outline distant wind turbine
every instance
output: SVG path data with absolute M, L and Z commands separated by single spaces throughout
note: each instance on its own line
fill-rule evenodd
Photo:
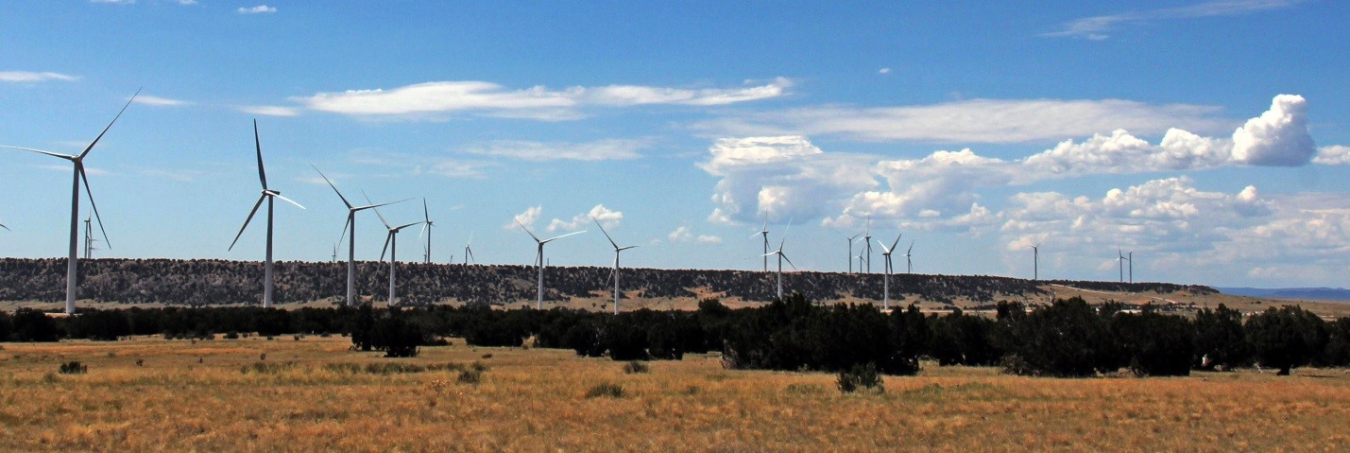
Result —
M 1118 248 L 1118 260 L 1119 282 L 1124 284 L 1124 264 L 1125 258 L 1121 250 Z
M 856 238 L 863 233 L 859 233 L 847 238 L 848 242 L 849 252 L 848 257 L 849 269 L 848 271 L 851 275 L 853 272 L 853 267 L 852 263 L 853 253 L 853 244 Z
M 889 310 L 889 285 L 893 269 L 892 258 L 892 253 L 902 236 L 900 233 L 889 248 L 884 243 L 878 242 L 883 251 L 884 267 L 885 277 L 884 275 L 883 298 L 883 310 Z
M 870 215 L 867 218 L 867 225 L 864 238 L 865 239 L 866 267 L 866 273 L 870 274 L 870 266 L 872 254 L 872 249 L 871 244 L 872 238 L 870 235 L 870 230 L 871 220 Z
M 516 220 L 515 223 L 519 226 L 536 241 L 538 249 L 537 250 L 536 263 L 538 270 L 537 295 L 537 309 L 542 310 L 543 295 L 544 289 L 543 285 L 544 279 L 544 270 L 546 263 L 543 252 L 545 244 L 552 241 L 566 237 L 584 233 L 587 232 L 584 230 L 553 237 L 545 240 L 540 239 L 520 221 Z
M 473 232 L 471 232 L 469 239 L 466 243 L 464 250 L 464 264 L 466 265 L 470 264 L 471 260 L 475 260 L 472 250 L 471 245 L 473 237 Z
M 791 223 L 790 221 L 786 229 L 785 227 L 784 235 L 778 247 L 775 251 L 764 254 L 766 256 L 776 255 L 778 260 L 777 269 L 777 296 L 779 300 L 783 300 L 783 288 L 782 265 L 784 261 L 787 261 L 790 266 L 796 270 L 795 266 L 788 257 L 784 254 L 783 250 L 788 232 L 790 229 Z
M 424 197 L 424 219 L 422 231 L 419 231 L 419 239 L 424 231 L 426 234 L 426 240 L 424 248 L 424 263 L 429 264 L 431 263 L 431 230 L 434 226 L 434 222 L 429 217 L 429 212 L 427 208 L 426 200 Z M 453 261 L 453 255 L 451 260 Z
M 621 298 L 620 283 L 620 255 L 622 251 L 639 247 L 636 245 L 620 247 L 617 244 L 598 221 L 593 216 L 592 219 L 601 230 L 614 248 L 615 256 L 613 272 L 614 288 L 614 312 L 617 316 L 619 312 L 619 302 Z
M 273 239 L 274 199 L 279 198 L 300 208 L 306 209 L 296 202 L 280 195 L 279 191 L 269 188 L 267 182 L 256 121 L 254 119 L 255 145 L 259 176 L 262 188 L 261 195 L 228 249 L 232 250 L 258 210 L 265 200 L 267 204 L 267 227 L 265 261 L 265 270 L 263 308 L 269 308 L 273 307 L 274 279 L 273 252 Z
M 1128 268 L 1129 266 L 1129 283 L 1133 284 L 1133 263 L 1132 252 L 1128 252 L 1127 258 L 1126 258 L 1129 263 Z
M 395 227 L 388 223 L 379 212 L 377 208 L 373 208 L 381 222 L 388 230 L 385 243 L 382 249 L 380 260 L 382 263 L 385 252 L 389 252 L 390 257 L 389 280 L 389 293 L 388 304 L 391 306 L 396 305 L 396 277 L 397 261 L 396 257 L 397 245 L 397 235 L 401 230 L 418 224 L 423 222 L 414 222 Z M 363 193 L 369 203 L 373 204 L 368 197 Z
M 1038 255 L 1040 243 L 1037 244 L 1030 247 L 1033 249 L 1033 280 L 1038 282 L 1038 263 L 1039 259 Z
M 315 169 L 340 198 L 349 211 L 348 215 L 343 228 L 343 233 L 349 233 L 348 241 L 349 245 L 349 256 L 347 270 L 347 286 L 345 304 L 349 306 L 354 306 L 356 301 L 355 294 L 355 263 L 354 259 L 355 241 L 355 215 L 361 211 L 404 201 L 393 202 L 360 206 L 354 206 L 347 200 L 335 186 L 318 168 L 314 167 Z M 340 242 L 343 234 L 340 234 Z
M 3 147 L 37 153 L 64 159 L 72 162 L 74 169 L 73 174 L 71 214 L 69 240 L 69 253 L 67 269 L 67 279 L 65 313 L 72 315 L 75 311 L 75 301 L 77 294 L 78 251 L 79 221 L 79 194 L 82 180 L 86 194 L 89 196 L 91 206 L 107 247 L 112 248 L 109 242 L 90 189 L 84 164 L 84 160 L 96 145 L 140 92 L 139 88 L 101 133 L 78 155 L 67 155 L 31 148 L 8 146 Z
M 767 273 L 767 258 L 770 254 L 769 251 L 770 245 L 768 237 L 769 232 L 767 228 L 768 218 L 768 214 L 765 210 L 764 215 L 765 220 L 760 230 L 750 236 L 752 239 L 756 236 L 762 236 L 763 242 L 763 271 Z
M 912 241 L 904 256 L 906 257 L 907 267 L 907 274 L 912 273 L 912 249 L 914 245 L 914 241 Z

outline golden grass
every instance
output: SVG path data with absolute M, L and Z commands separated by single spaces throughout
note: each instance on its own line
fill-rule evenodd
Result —
M 4 344 L 0 357 L 0 451 L 854 451 L 903 450 L 958 451 L 1343 451 L 1350 442 L 1344 423 L 1350 413 L 1350 374 L 1343 370 L 1296 370 L 1294 377 L 1280 378 L 1254 371 L 1160 379 L 1113 378 L 1066 380 L 1004 376 L 991 369 L 927 367 L 919 377 L 885 377 L 885 394 L 840 394 L 830 374 L 724 370 L 716 356 L 688 356 L 680 362 L 651 362 L 648 373 L 626 374 L 621 362 L 579 358 L 566 351 L 456 347 L 425 348 L 417 359 L 383 359 L 378 354 L 349 352 L 346 338 L 252 339 L 189 342 L 142 338 L 114 343 Z M 334 363 L 469 364 L 478 361 L 489 367 L 479 384 L 459 384 L 457 368 L 414 373 L 354 373 L 327 366 Z M 622 386 L 623 397 L 587 397 L 588 389 L 607 383 Z M 87 375 L 57 375 L 57 365 L 74 359 L 88 365 Z M 287 364 L 265 372 L 243 372 L 266 353 L 266 363 Z

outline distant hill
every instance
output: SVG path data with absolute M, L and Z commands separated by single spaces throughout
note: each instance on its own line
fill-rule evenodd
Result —
M 1338 288 L 1274 288 L 1270 289 L 1250 288 L 1217 288 L 1221 293 L 1234 295 L 1263 298 L 1341 301 L 1350 302 L 1350 289 Z

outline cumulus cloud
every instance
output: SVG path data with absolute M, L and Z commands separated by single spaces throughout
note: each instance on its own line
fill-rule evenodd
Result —
M 1271 108 L 1259 117 L 1250 119 L 1245 125 L 1237 129 L 1233 135 L 1233 147 L 1232 156 L 1235 161 L 1252 165 L 1275 166 L 1297 166 L 1306 164 L 1316 151 L 1313 141 L 1308 132 L 1306 117 L 1306 100 L 1300 95 L 1279 95 L 1273 100 Z
M 609 139 L 584 143 L 546 143 L 527 141 L 497 141 L 471 146 L 463 150 L 467 153 L 510 158 L 529 161 L 577 160 L 582 161 L 623 160 L 637 159 L 641 157 L 638 151 L 648 145 L 646 140 L 638 140 Z
M 1323 165 L 1340 165 L 1350 163 L 1350 146 L 1337 145 L 1320 148 L 1317 156 L 1311 162 Z
M 271 7 L 264 4 L 251 7 L 241 7 L 236 10 L 239 14 L 267 14 L 274 13 L 278 10 L 274 7 Z
M 422 83 L 387 89 L 352 90 L 338 93 L 321 93 L 298 99 L 305 107 L 314 110 L 355 116 L 380 117 L 433 118 L 439 115 L 463 112 L 479 113 L 492 116 L 557 121 L 573 120 L 585 117 L 575 109 L 584 106 L 626 106 L 664 104 L 708 106 L 754 101 L 782 96 L 791 85 L 789 80 L 780 78 L 764 85 L 736 88 L 687 89 L 630 85 L 614 85 L 595 87 L 572 87 L 560 90 L 539 86 L 522 89 L 511 89 L 494 83 L 481 81 L 442 81 Z
M 813 218 L 843 208 L 842 197 L 875 187 L 878 183 L 868 174 L 869 158 L 825 153 L 802 136 L 771 137 L 730 138 L 718 140 L 709 150 L 711 158 L 699 166 L 705 171 L 721 178 L 714 190 L 713 201 L 717 207 L 708 220 L 720 223 L 733 223 L 756 217 L 761 210 L 775 223 L 792 217 Z
M 503 229 L 510 229 L 519 228 L 519 224 L 527 227 L 532 226 L 542 213 L 542 206 L 536 206 L 534 207 L 530 207 L 521 213 L 517 214 L 513 216 L 513 221 L 503 225 Z
M 948 143 L 1016 143 L 1059 139 L 1117 129 L 1126 129 L 1140 133 L 1160 133 L 1173 127 L 1210 132 L 1226 129 L 1230 123 L 1214 116 L 1220 109 L 1215 107 L 1181 104 L 1155 105 L 1125 100 L 1012 100 L 976 99 L 920 106 L 862 108 L 842 106 L 820 106 L 772 112 L 742 114 L 695 123 L 695 129 L 707 134 L 722 136 L 775 135 L 838 136 L 855 140 L 877 142 L 904 141 L 926 141 Z
M 53 80 L 66 81 L 71 81 L 78 80 L 79 77 L 53 72 L 6 71 L 0 71 L 0 82 L 21 83 L 27 83 L 49 81 Z
M 570 220 L 552 219 L 547 229 L 550 231 L 575 231 L 583 229 L 592 224 L 592 218 L 608 229 L 612 229 L 618 226 L 623 218 L 622 212 L 609 209 L 602 204 L 598 204 L 587 212 L 573 216 Z

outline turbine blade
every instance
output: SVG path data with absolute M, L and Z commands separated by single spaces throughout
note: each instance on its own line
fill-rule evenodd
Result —
M 329 179 L 315 166 L 311 164 L 311 165 L 321 176 L 335 192 L 349 209 L 353 209 L 352 204 L 346 199 Z
M 521 221 L 513 219 L 513 221 L 518 225 L 537 242 L 542 242 L 539 238 L 532 233 L 530 229 L 520 222 Z
M 259 174 L 261 183 L 264 190 L 268 189 L 261 149 L 256 119 L 254 119 L 253 124 L 255 135 L 255 144 Z
M 104 238 L 105 243 L 108 249 L 111 249 L 111 244 L 107 237 L 106 232 L 102 223 L 101 218 L 91 191 L 87 177 L 82 164 L 77 162 L 76 167 L 84 183 L 84 187 L 96 219 Z
M 377 208 L 371 207 L 376 212 L 377 216 L 386 227 L 388 229 L 393 229 L 393 228 L 380 213 Z M 370 205 L 374 205 L 373 201 L 371 201 L 370 197 L 362 190 L 362 194 Z
M 616 251 L 620 252 L 626 250 L 632 249 L 640 247 L 639 245 L 636 245 L 632 246 L 628 246 L 620 248 L 619 247 Z
M 619 248 L 617 245 L 607 233 L 607 232 L 603 227 L 593 216 L 592 219 L 600 229 L 605 236 L 616 250 Z
M 0 224 L 0 228 L 3 228 L 8 231 L 13 231 L 6 226 L 2 224 Z
M 98 142 L 106 133 L 125 110 L 134 100 L 142 89 L 138 89 L 136 93 L 132 96 L 114 118 L 87 148 L 75 158 L 79 159 L 83 159 L 94 147 Z
M 386 252 L 387 252 L 390 244 L 391 239 L 394 237 L 394 232 L 390 231 L 392 232 L 387 233 L 386 238 L 379 261 L 382 262 Z
M 405 228 L 423 223 L 424 222 L 412 222 L 414 223 L 410 223 L 393 228 L 391 228 L 395 231 L 399 231 Z
M 473 239 L 474 233 L 475 232 L 471 232 L 470 236 L 466 244 L 466 246 L 471 245 Z
M 271 196 L 273 196 L 296 206 L 303 210 L 307 208 L 294 201 L 278 194 L 274 194 Z
M 429 217 L 429 211 L 427 207 L 426 199 L 424 198 L 423 197 L 424 211 L 424 219 L 428 224 L 432 222 L 430 220 Z
M 780 252 L 779 254 L 781 258 L 789 264 L 793 269 L 793 270 L 797 270 L 797 269 L 790 259 L 784 254 Z
M 545 243 L 553 241 L 559 239 L 580 234 L 588 232 L 586 230 L 577 231 L 558 236 L 542 241 Z
M 897 237 L 888 250 L 888 251 L 896 248 L 896 246 L 903 235 L 904 234 L 901 234 L 897 236 Z
M 884 254 L 889 254 L 890 250 L 886 248 L 886 245 L 882 242 L 878 240 L 875 240 L 879 246 L 883 249 Z
M 346 233 L 349 226 L 353 220 L 353 214 L 349 212 L 349 216 L 345 222 L 337 244 L 340 246 L 346 238 Z
M 262 195 L 255 204 L 243 225 L 227 250 L 231 250 L 237 243 L 237 242 L 259 209 L 261 205 L 266 198 L 266 195 Z
M 5 148 L 26 151 L 47 155 L 68 160 L 75 160 L 77 156 L 61 154 L 42 150 L 33 148 L 21 147 L 5 145 L 0 145 L 0 148 Z
M 395 204 L 410 200 L 411 199 L 404 199 L 396 201 L 377 204 L 361 206 L 352 208 L 353 211 L 359 211 L 376 208 L 388 205 Z
M 429 221 L 425 222 L 417 222 L 422 224 L 423 226 L 422 227 L 419 231 L 418 238 L 420 239 L 429 227 L 431 225 Z

